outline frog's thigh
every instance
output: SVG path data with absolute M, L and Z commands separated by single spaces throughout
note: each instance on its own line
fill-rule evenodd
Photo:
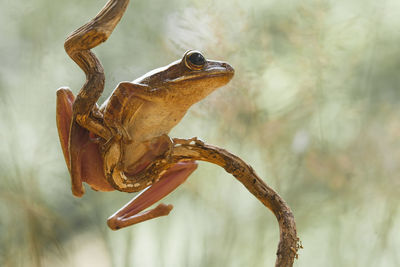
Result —
M 72 105 L 75 99 L 74 95 L 69 88 L 61 88 L 57 90 L 56 114 L 57 127 L 60 141 L 64 156 L 68 169 L 70 169 L 69 151 L 68 144 L 70 130 L 72 117 Z
M 197 167 L 197 163 L 192 161 L 188 162 L 181 162 L 174 165 L 161 177 L 159 181 L 154 184 L 143 191 L 122 208 L 109 218 L 107 222 L 109 227 L 114 230 L 115 230 L 148 220 L 158 217 L 168 215 L 172 207 L 171 205 L 159 204 L 156 208 L 142 212 L 145 209 L 166 196 L 173 191 L 186 180 Z
M 60 141 L 67 166 L 71 176 L 72 191 L 75 196 L 82 196 L 84 192 L 81 177 L 81 170 L 80 153 L 83 144 L 86 140 L 87 131 L 79 126 L 77 123 L 72 121 L 72 108 L 75 98 L 72 93 L 68 88 L 60 88 L 57 92 L 56 117 L 57 125 Z
M 103 166 L 103 159 L 100 152 L 99 145 L 90 141 L 88 141 L 85 145 L 80 157 L 81 167 L 81 174 L 82 180 L 90 185 L 93 190 L 100 191 L 113 191 L 114 189 L 107 181 L 104 173 Z
M 198 164 L 192 160 L 187 162 L 181 162 L 177 163 L 167 170 L 165 174 L 163 174 L 159 181 L 154 184 L 139 197 L 149 199 L 154 202 L 158 201 L 166 196 L 176 189 L 180 185 L 190 176 L 195 169 L 197 169 Z

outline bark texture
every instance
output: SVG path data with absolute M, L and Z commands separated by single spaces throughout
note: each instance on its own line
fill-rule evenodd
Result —
M 154 177 L 159 177 L 163 172 L 174 164 L 181 161 L 191 161 L 195 160 L 206 161 L 220 166 L 235 177 L 240 182 L 259 200 L 268 208 L 272 211 L 278 221 L 280 232 L 280 241 L 278 246 L 276 263 L 275 266 L 280 267 L 286 267 L 293 266 L 294 259 L 298 257 L 297 252 L 301 247 L 301 244 L 297 234 L 295 222 L 293 214 L 290 208 L 284 200 L 271 188 L 261 179 L 257 175 L 251 166 L 238 157 L 221 148 L 212 145 L 208 145 L 201 141 L 194 138 L 189 140 L 183 139 L 174 139 L 174 146 L 168 157 L 159 159 L 153 162 L 144 172 L 138 175 L 150 175 Z

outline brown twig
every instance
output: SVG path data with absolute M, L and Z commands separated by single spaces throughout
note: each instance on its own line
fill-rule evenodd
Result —
M 86 73 L 86 82 L 78 94 L 74 102 L 73 115 L 75 120 L 82 125 L 90 126 L 90 130 L 96 134 L 108 140 L 111 136 L 111 134 L 92 113 L 96 107 L 96 103 L 104 89 L 105 77 L 103 68 L 100 62 L 94 53 L 89 50 L 95 47 L 106 41 L 122 17 L 130 0 L 110 0 L 93 19 L 70 34 L 67 38 L 64 44 L 65 51 L 79 66 Z
M 242 183 L 251 193 L 273 212 L 277 219 L 279 224 L 280 234 L 280 240 L 277 252 L 277 258 L 275 266 L 280 267 L 285 267 L 292 266 L 295 258 L 297 258 L 297 251 L 301 246 L 299 238 L 297 236 L 296 227 L 293 214 L 286 202 L 271 188 L 261 179 L 257 175 L 251 167 L 238 157 L 221 148 L 209 145 L 195 138 L 187 140 L 185 139 L 174 139 L 174 146 L 170 152 L 170 156 L 166 158 L 161 158 L 155 161 L 145 170 L 139 175 L 150 175 L 154 177 L 158 177 L 167 169 L 174 164 L 181 161 L 190 161 L 197 160 L 206 161 L 220 166 Z

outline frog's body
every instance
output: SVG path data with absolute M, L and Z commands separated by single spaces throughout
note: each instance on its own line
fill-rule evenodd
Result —
M 132 82 L 123 82 L 119 84 L 110 97 L 102 106 L 104 113 L 104 123 L 113 127 L 117 123 L 125 128 L 132 140 L 139 142 L 147 140 L 168 133 L 183 117 L 190 106 L 202 99 L 217 88 L 227 83 L 233 75 L 233 69 L 226 63 L 214 61 L 206 61 L 202 70 L 192 70 L 188 68 L 184 62 L 187 52 L 182 60 L 176 61 L 165 67 L 154 70 Z M 144 92 L 135 94 L 135 89 Z
M 178 124 L 191 106 L 205 97 L 217 88 L 229 82 L 235 72 L 228 63 L 206 60 L 198 51 L 187 51 L 182 59 L 148 73 L 132 82 L 121 82 L 115 89 L 110 96 L 97 111 L 97 116 L 101 118 L 105 128 L 112 133 L 111 138 L 101 138 L 95 143 L 91 140 L 88 130 L 73 122 L 71 128 L 75 130 L 71 136 L 67 126 L 58 125 L 60 129 L 68 129 L 60 132 L 64 152 L 72 177 L 74 194 L 80 196 L 83 192 L 81 181 L 87 182 L 93 189 L 101 191 L 109 191 L 115 189 L 132 192 L 142 190 L 154 182 L 159 177 L 149 177 L 145 180 L 137 180 L 134 175 L 142 170 L 157 157 L 164 155 L 172 145 L 168 134 L 174 126 Z M 72 114 L 73 94 L 66 89 L 60 89 L 58 99 L 64 105 L 58 105 L 59 115 L 57 120 L 70 116 L 64 113 Z M 70 125 L 71 118 L 62 124 Z M 103 173 L 99 172 L 102 167 Z
M 202 99 L 219 87 L 227 83 L 233 75 L 233 69 L 226 63 L 215 61 L 206 61 L 197 51 L 188 51 L 181 60 L 176 61 L 165 67 L 154 70 L 132 82 L 123 82 L 119 84 L 110 97 L 101 107 L 104 118 L 104 124 L 115 131 L 121 137 L 105 141 L 109 143 L 104 154 L 104 159 L 106 176 L 111 175 L 111 181 L 118 187 L 127 187 L 125 180 L 131 177 L 150 163 L 154 158 L 163 154 L 167 151 L 171 142 L 167 136 L 171 129 L 183 118 L 190 106 Z M 190 68 L 188 61 L 191 55 L 201 56 L 201 68 L 197 69 Z M 132 185 L 139 190 L 149 185 L 153 181 L 137 182 Z
M 215 61 L 206 61 L 202 55 L 195 51 L 187 51 L 182 60 L 176 61 L 163 68 L 157 69 L 132 82 L 121 82 L 101 107 L 95 111 L 97 119 L 101 121 L 100 127 L 105 127 L 101 132 L 112 132 L 109 138 L 101 137 L 93 139 L 94 134 L 90 125 L 78 122 L 73 115 L 75 97 L 69 89 L 60 89 L 57 93 L 57 125 L 66 162 L 71 175 L 73 193 L 77 196 L 82 196 L 84 192 L 82 181 L 86 182 L 94 189 L 100 191 L 111 191 L 115 189 L 127 192 L 134 192 L 146 189 L 107 221 L 111 229 L 118 229 L 151 218 L 168 214 L 173 206 L 161 204 L 151 211 L 138 213 L 168 194 L 187 179 L 187 178 L 197 167 L 196 162 L 180 162 L 173 166 L 159 177 L 145 176 L 139 179 L 137 174 L 158 157 L 165 156 L 173 144 L 167 134 L 183 117 L 191 105 L 201 100 L 217 88 L 229 82 L 234 73 L 233 68 L 227 63 Z

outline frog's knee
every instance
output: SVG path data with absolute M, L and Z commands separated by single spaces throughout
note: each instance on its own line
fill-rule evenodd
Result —
M 67 87 L 61 87 L 56 91 L 57 99 L 61 98 L 63 99 L 67 99 L 65 98 L 69 99 L 74 100 L 75 98 L 71 90 Z

